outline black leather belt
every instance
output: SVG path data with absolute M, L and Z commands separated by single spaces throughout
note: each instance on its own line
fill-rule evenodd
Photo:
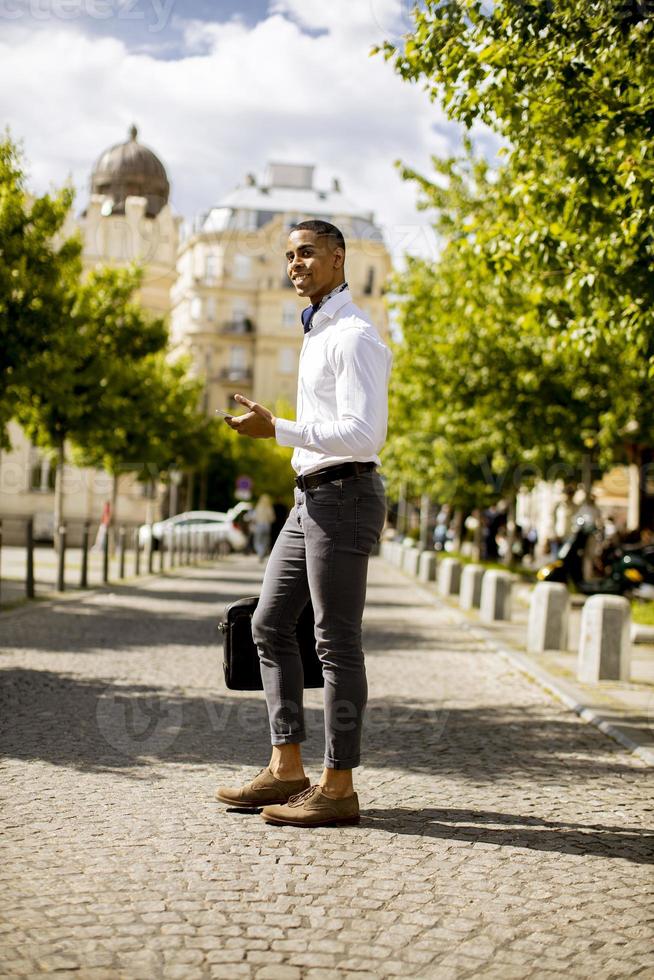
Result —
M 298 476 L 295 480 L 295 485 L 301 490 L 313 489 L 327 482 L 354 477 L 370 471 L 376 468 L 375 462 L 349 462 L 312 472 L 306 476 Z

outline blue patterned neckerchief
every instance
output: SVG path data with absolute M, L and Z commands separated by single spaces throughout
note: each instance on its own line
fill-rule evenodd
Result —
M 338 294 L 348 288 L 348 283 L 344 282 L 323 297 L 319 302 L 304 309 L 301 314 L 301 319 L 305 335 L 310 331 L 314 314 L 332 297 Z

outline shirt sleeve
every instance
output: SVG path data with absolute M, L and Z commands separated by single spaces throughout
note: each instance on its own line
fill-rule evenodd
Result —
M 335 376 L 336 421 L 295 422 L 277 418 L 275 429 L 276 441 L 283 446 L 309 449 L 329 455 L 349 455 L 365 457 L 377 454 L 384 443 L 387 426 L 387 386 L 390 353 L 387 348 L 358 329 L 349 329 L 342 332 L 331 358 Z

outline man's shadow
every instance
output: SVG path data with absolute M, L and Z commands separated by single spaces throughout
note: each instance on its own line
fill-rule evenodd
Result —
M 596 824 L 584 824 L 490 811 L 446 808 L 373 808 L 362 809 L 362 825 L 396 834 L 480 843 L 573 855 L 588 855 L 612 859 L 619 858 L 637 864 L 654 864 L 654 829 Z

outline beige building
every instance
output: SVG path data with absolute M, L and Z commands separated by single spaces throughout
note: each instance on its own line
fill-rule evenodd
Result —
M 80 230 L 85 270 L 107 263 L 122 266 L 135 261 L 145 268 L 140 298 L 145 308 L 158 315 L 169 316 L 175 349 L 191 353 L 196 372 L 206 379 L 204 410 L 233 406 L 230 397 L 237 389 L 273 406 L 280 398 L 294 405 L 298 356 L 303 336 L 299 316 L 304 303 L 297 298 L 286 274 L 284 252 L 289 226 L 306 217 L 323 217 L 341 226 L 348 244 L 347 275 L 355 301 L 369 314 L 382 334 L 387 333 L 387 317 L 381 294 L 392 263 L 373 218 L 345 198 L 336 179 L 328 191 L 314 187 L 313 167 L 273 163 L 260 184 L 252 176 L 188 230 L 179 246 L 181 219 L 173 214 L 168 202 L 170 187 L 165 168 L 154 152 L 139 141 L 136 127 L 131 127 L 127 139 L 103 152 L 92 169 L 89 199 L 81 215 L 70 220 L 66 233 Z M 55 470 L 48 456 L 31 444 L 17 424 L 10 425 L 12 450 L 0 456 L 0 508 L 5 542 L 23 541 L 25 518 L 33 515 L 38 538 L 53 537 Z M 64 516 L 72 543 L 78 542 L 84 520 L 97 525 L 105 502 L 112 497 L 112 484 L 108 474 L 67 464 L 63 472 Z M 160 488 L 142 484 L 130 473 L 121 476 L 114 513 L 118 523 L 135 524 L 160 517 Z
M 127 140 L 108 149 L 99 158 L 92 171 L 89 201 L 81 215 L 70 220 L 65 232 L 71 234 L 78 229 L 82 237 L 84 269 L 88 270 L 97 265 L 111 264 L 121 266 L 134 262 L 142 263 L 145 272 L 140 298 L 145 308 L 158 315 L 167 315 L 170 307 L 170 290 L 174 280 L 180 218 L 174 216 L 168 203 L 169 185 L 165 169 L 155 153 L 138 141 L 136 128 L 132 125 Z M 22 542 L 26 517 L 34 516 L 37 538 L 52 539 L 54 524 L 54 469 L 47 455 L 32 445 L 17 424 L 10 425 L 11 451 L 2 453 L 0 460 L 0 511 L 5 543 Z M 105 502 L 112 498 L 112 481 L 108 475 L 95 470 L 66 465 L 63 474 L 64 506 L 63 517 L 73 544 L 79 540 L 84 520 L 97 525 Z M 136 524 L 158 517 L 157 488 L 140 483 L 132 474 L 125 474 L 120 480 L 114 515 L 119 523 Z
M 238 391 L 272 407 L 280 399 L 295 405 L 298 358 L 303 336 L 299 315 L 306 302 L 298 298 L 286 273 L 285 252 L 289 227 L 306 218 L 323 218 L 341 227 L 347 243 L 346 274 L 355 301 L 371 318 L 383 336 L 389 329 L 382 296 L 392 262 L 371 213 L 366 213 L 346 198 L 336 179 L 328 190 L 314 186 L 314 166 L 270 163 L 262 182 L 252 175 L 187 231 L 178 251 L 178 277 L 172 290 L 171 330 L 174 346 L 191 354 L 196 372 L 206 379 L 205 408 L 210 415 L 218 408 L 235 408 L 231 396 Z

